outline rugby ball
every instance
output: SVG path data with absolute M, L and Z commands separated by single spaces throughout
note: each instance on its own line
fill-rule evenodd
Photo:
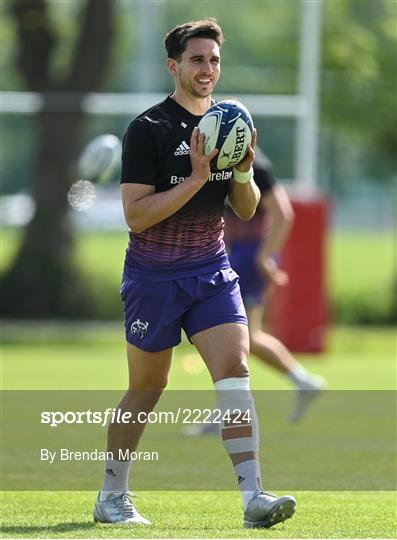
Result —
M 105 134 L 97 137 L 88 143 L 81 153 L 78 162 L 78 170 L 79 178 L 96 182 L 102 183 L 111 179 L 120 163 L 122 148 L 121 142 L 118 137 L 112 134 Z
M 201 119 L 198 126 L 200 133 L 205 133 L 204 153 L 208 154 L 215 148 L 219 150 L 213 161 L 214 166 L 220 170 L 237 165 L 244 157 L 252 138 L 253 127 L 253 122 L 250 114 L 244 105 L 237 101 L 233 100 L 224 100 L 213 105 Z

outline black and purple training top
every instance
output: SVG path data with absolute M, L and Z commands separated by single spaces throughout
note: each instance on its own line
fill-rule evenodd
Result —
M 190 201 L 170 217 L 140 233 L 131 232 L 125 260 L 125 269 L 131 275 L 141 279 L 150 280 L 172 279 L 209 272 L 216 269 L 229 266 L 224 243 L 224 205 L 232 175 L 232 168 L 222 170 L 212 169 L 209 180 Z M 171 189 L 188 178 L 191 173 L 190 150 L 189 145 L 193 128 L 197 126 L 201 117 L 192 114 L 168 96 L 164 101 L 147 110 L 131 122 L 124 136 L 123 145 L 121 183 L 135 183 L 155 186 L 155 192 L 162 192 Z

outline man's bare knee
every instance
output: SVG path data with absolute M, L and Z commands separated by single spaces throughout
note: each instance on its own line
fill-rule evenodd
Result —
M 168 349 L 157 353 L 142 351 L 127 343 L 127 347 L 129 370 L 129 390 L 157 391 L 161 391 L 166 388 L 168 380 L 168 375 L 171 363 L 172 353 L 172 349 Z
M 139 378 L 131 378 L 129 385 L 129 390 L 144 391 L 151 391 L 158 392 L 160 396 L 162 392 L 166 387 L 168 382 L 168 376 L 158 376 L 151 374 L 144 375 L 140 374 Z
M 225 363 L 217 369 L 214 378 L 215 382 L 216 381 L 227 378 L 236 377 L 240 378 L 241 377 L 249 377 L 249 371 L 247 363 L 245 360 L 243 361 L 239 358 L 234 360 L 230 360 L 226 363 Z
M 233 363 L 231 364 L 229 377 L 248 377 L 249 375 L 249 371 L 248 366 L 246 361 L 242 361 L 240 360 Z

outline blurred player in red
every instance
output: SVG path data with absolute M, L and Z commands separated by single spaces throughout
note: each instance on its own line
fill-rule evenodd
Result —
M 254 171 L 255 181 L 261 192 L 261 199 L 254 217 L 248 222 L 242 222 L 230 208 L 225 216 L 226 224 L 225 228 L 226 240 L 229 250 L 229 259 L 232 267 L 240 277 L 240 288 L 249 322 L 250 352 L 260 360 L 286 375 L 297 390 L 295 406 L 290 418 L 293 423 L 300 419 L 313 399 L 319 395 L 324 388 L 325 382 L 323 378 L 312 374 L 303 367 L 280 341 L 263 330 L 263 322 L 266 308 L 272 289 L 288 285 L 289 277 L 278 265 L 278 255 L 286 240 L 293 223 L 294 216 L 292 207 L 284 187 L 279 184 L 273 173 L 271 163 L 257 146 L 255 154 Z

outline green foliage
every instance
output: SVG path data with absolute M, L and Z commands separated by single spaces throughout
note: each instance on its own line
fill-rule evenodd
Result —
M 357 184 L 368 178 L 385 182 L 392 180 L 394 168 L 394 157 L 397 153 L 396 108 L 396 93 L 397 3 L 390 0 L 324 0 L 322 4 L 322 63 L 320 77 L 320 114 L 321 132 L 319 177 L 333 190 L 347 184 Z M 169 0 L 150 4 L 157 14 L 157 21 L 153 20 L 153 41 L 157 74 L 152 91 L 167 93 L 172 87 L 172 80 L 164 68 L 163 34 L 176 24 L 197 18 L 216 17 L 222 25 L 226 38 L 223 54 L 223 70 L 217 91 L 231 95 L 238 93 L 293 94 L 297 92 L 297 73 L 299 44 L 300 2 L 293 0 L 246 0 L 243 9 L 233 9 L 223 0 L 197 2 Z M 138 65 L 142 60 L 138 39 L 142 2 L 129 1 L 117 2 L 116 17 L 117 30 L 112 48 L 110 67 L 104 91 L 138 91 L 140 73 Z M 49 0 L 50 12 L 58 42 L 52 61 L 52 72 L 59 81 L 65 74 L 75 47 L 82 11 L 86 2 Z M 1 31 L 0 36 L 2 50 L 0 65 L 3 73 L 2 84 L 4 90 L 26 89 L 16 64 L 16 40 L 15 25 L 10 13 L 11 1 L 0 4 Z M 288 143 L 294 128 L 288 130 L 286 150 L 280 158 L 280 148 L 285 146 L 283 120 L 269 118 L 260 122 L 260 142 L 270 154 L 281 177 L 292 177 L 293 144 Z M 12 157 L 12 147 L 18 147 L 21 161 L 29 161 L 29 144 L 25 147 L 20 141 L 30 139 L 20 130 L 10 128 L 6 127 L 10 134 L 4 142 L 5 168 L 9 177 L 6 184 L 8 192 L 22 185 L 27 186 L 28 174 L 21 174 L 21 168 Z M 125 125 L 131 115 L 126 111 Z M 351 166 L 343 168 L 347 160 Z
M 395 97 L 397 88 L 396 63 L 397 33 L 397 3 L 387 0 L 365 1 L 340 0 L 336 2 L 324 2 L 322 79 L 321 98 L 322 103 L 321 110 L 325 122 L 359 139 L 372 151 L 374 146 L 390 160 L 394 158 L 397 151 L 397 135 L 396 130 L 397 110 Z
M 60 2 L 56 0 L 49 0 L 49 12 L 53 28 L 57 37 L 57 46 L 51 58 L 52 66 L 52 71 L 54 79 L 59 81 L 65 79 L 69 72 L 71 62 L 75 53 L 79 28 L 78 24 L 84 13 L 86 0 L 78 2 L 73 1 L 67 2 Z
M 10 10 L 11 2 L 0 2 L 0 48 L 1 52 L 0 57 L 0 70 L 3 75 L 0 82 L 1 86 L 1 91 L 20 89 L 24 89 L 22 74 L 17 70 L 16 61 L 17 48 L 16 33 L 16 24 L 13 18 L 10 14 Z
M 74 51 L 74 47 L 78 30 L 78 24 L 85 2 L 78 2 L 72 1 L 68 2 L 53 0 L 48 1 L 50 15 L 55 33 L 59 38 L 58 46 L 53 55 L 51 70 L 56 81 L 62 78 L 68 73 L 70 61 Z M 12 1 L 1 2 L 0 12 L 1 28 L 0 38 L 2 47 L 1 62 L 2 72 L 6 74 L 2 79 L 2 90 L 26 90 L 25 81 L 16 64 L 17 45 L 16 25 L 15 20 L 11 14 Z M 28 24 L 35 25 L 34 12 L 28 21 Z
M 215 17 L 221 26 L 226 40 L 222 53 L 222 75 L 217 86 L 217 91 L 229 94 L 237 93 L 272 94 L 292 94 L 296 92 L 296 76 L 299 22 L 299 3 L 292 0 L 281 2 L 272 0 L 264 2 L 246 2 L 243 9 L 227 9 L 225 2 L 202 2 L 198 3 L 182 2 L 170 2 L 166 16 L 166 29 L 171 28 L 187 20 Z

